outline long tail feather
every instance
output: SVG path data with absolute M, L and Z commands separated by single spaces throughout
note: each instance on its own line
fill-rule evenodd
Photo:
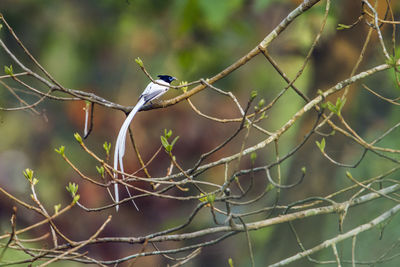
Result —
M 114 169 L 117 170 L 119 169 L 122 172 L 124 172 L 123 161 L 123 157 L 125 153 L 126 135 L 130 124 L 138 110 L 145 104 L 145 100 L 141 97 L 136 105 L 125 120 L 120 129 L 115 146 L 114 157 Z M 119 201 L 119 196 L 118 183 L 114 184 L 115 196 L 115 202 L 118 203 Z M 118 177 L 118 173 L 114 172 L 114 178 L 117 179 Z M 132 200 L 137 210 L 139 210 L 135 202 Z M 116 205 L 116 210 L 118 211 L 120 205 Z M 130 196 L 131 195 L 127 187 L 126 188 Z M 124 175 L 122 175 L 122 179 L 125 179 Z

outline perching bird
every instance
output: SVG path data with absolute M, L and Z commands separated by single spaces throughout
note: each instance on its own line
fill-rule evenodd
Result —
M 123 158 L 125 151 L 125 144 L 127 131 L 131 122 L 137 111 L 147 103 L 159 97 L 165 93 L 169 90 L 169 86 L 172 81 L 176 80 L 176 78 L 168 75 L 158 75 L 159 79 L 155 81 L 157 83 L 151 82 L 149 83 L 139 98 L 138 102 L 129 114 L 122 125 L 119 132 L 115 146 L 114 157 L 114 169 L 117 170 L 119 169 L 123 174 L 124 171 L 123 162 Z M 115 202 L 118 203 L 119 201 L 119 196 L 118 185 L 116 182 L 114 186 L 115 194 Z M 114 172 L 114 178 L 118 178 L 118 173 Z M 135 202 L 133 202 L 137 210 L 139 210 Z M 118 212 L 119 205 L 116 205 L 116 209 Z M 127 187 L 126 188 L 130 196 L 131 196 L 129 191 Z M 125 179 L 124 175 L 122 175 L 122 179 Z

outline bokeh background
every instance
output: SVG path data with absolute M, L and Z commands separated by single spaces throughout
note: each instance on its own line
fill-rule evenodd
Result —
M 300 1 L 247 0 L 179 0 L 175 1 L 153 0 L 75 0 L 63 1 L 33 0 L 0 0 L 0 11 L 29 50 L 54 77 L 65 87 L 87 91 L 126 106 L 134 105 L 138 97 L 149 81 L 133 60 L 139 56 L 153 77 L 159 74 L 169 74 L 185 81 L 211 77 L 234 62 L 258 44 Z M 26 111 L 12 112 L 0 111 L 0 186 L 29 202 L 30 189 L 21 172 L 26 168 L 32 168 L 40 181 L 37 189 L 41 199 L 49 209 L 59 203 L 66 205 L 71 199 L 65 188 L 69 181 L 78 183 L 82 203 L 89 207 L 96 207 L 109 202 L 109 198 L 104 190 L 83 182 L 53 150 L 61 145 L 66 145 L 66 152 L 83 172 L 96 176 L 95 163 L 79 146 L 73 137 L 74 132 L 82 133 L 84 122 L 83 101 L 65 102 L 46 100 L 36 108 L 42 115 L 36 115 Z M 368 28 L 362 23 L 347 31 L 336 31 L 337 23 L 350 24 L 360 16 L 360 1 L 333 1 L 323 36 L 296 86 L 312 98 L 319 89 L 325 89 L 348 76 L 358 57 Z M 200 155 L 216 146 L 233 132 L 237 125 L 223 125 L 201 118 L 192 111 L 186 101 L 169 108 L 140 113 L 135 117 L 132 129 L 143 157 L 148 159 L 160 145 L 160 136 L 165 128 L 180 136 L 175 153 L 185 167 L 190 167 Z M 112 210 L 102 213 L 86 213 L 77 208 L 57 222 L 74 240 L 81 240 L 89 236 L 111 212 L 114 219 L 101 236 L 135 236 L 160 230 L 179 223 L 195 205 L 176 201 L 147 198 L 137 202 L 142 211 L 137 213 L 131 205 L 123 205 L 118 215 Z M 322 157 L 313 140 L 284 167 L 283 173 L 289 183 L 294 173 L 305 165 L 310 173 L 308 182 L 282 194 L 281 204 L 312 196 L 323 196 L 351 183 L 343 177 L 345 170 L 338 170 Z M 322 22 L 325 6 L 323 1 L 298 19 L 268 48 L 271 54 L 289 77 L 293 77 L 300 67 Z M 286 84 L 261 55 L 242 68 L 215 84 L 219 88 L 232 91 L 238 98 L 241 104 L 245 105 L 252 90 L 258 90 L 260 96 L 270 101 Z M 372 138 L 397 121 L 399 111 L 356 86 L 350 95 L 345 111 L 347 118 L 361 135 Z M 287 226 L 278 226 L 251 233 L 257 267 L 274 262 L 298 251 L 294 238 Z M 228 258 L 232 258 L 237 266 L 246 266 L 250 264 L 243 233 L 206 249 L 187 266 L 228 266 Z M 95 105 L 93 132 L 85 142 L 94 152 L 104 156 L 102 145 L 105 140 L 113 144 L 125 116 L 122 112 Z M 301 236 L 306 238 L 304 246 L 309 247 L 337 233 L 337 216 L 329 215 L 322 218 L 309 219 L 298 225 Z M 191 99 L 207 115 L 232 118 L 240 115 L 227 99 L 209 90 L 205 90 Z M 270 112 L 265 123 L 271 131 L 277 129 L 304 104 L 292 93 L 288 93 Z M 332 156 L 340 161 L 354 162 L 361 154 L 361 149 L 348 141 L 333 137 L 334 147 L 327 148 Z M 371 178 L 394 164 L 367 157 L 353 175 Z M 113 259 L 129 254 L 130 246 L 121 244 L 112 246 L 100 245 L 91 247 L 91 253 L 102 259 Z M 368 81 L 370 86 L 379 86 L 380 92 L 388 97 L 395 97 L 399 92 L 389 72 L 374 76 Z M 304 119 L 285 135 L 281 148 L 287 151 L 300 140 L 313 121 Z M 383 63 L 383 58 L 375 36 L 359 69 Z M 0 233 L 9 231 L 9 219 L 14 203 L 2 195 L 0 199 Z M 164 266 L 167 261 L 161 257 L 147 257 L 137 261 L 137 266 Z M 0 94 L 0 107 L 12 107 L 18 105 L 13 96 L 1 87 Z M 3 27 L 0 36 L 15 53 L 29 61 Z M 166 154 L 158 161 L 151 174 L 156 177 L 164 175 L 169 163 Z M 27 225 L 39 218 L 19 208 L 17 226 Z M 361 241 L 367 244 L 382 242 L 382 247 L 387 246 L 396 236 L 380 240 L 376 231 Z M 130 147 L 125 158 L 128 171 L 137 170 L 140 166 Z M 368 259 L 380 254 L 378 249 L 371 253 L 371 246 L 361 245 L 358 256 Z M 395 147 L 400 133 L 396 130 L 382 142 L 389 147 Z M 364 212 L 356 208 L 350 217 L 354 225 L 366 219 L 359 215 Z M 4 51 L 0 51 L 0 65 L 15 65 Z M 213 182 L 223 182 L 220 171 L 208 174 Z M 371 213 L 383 211 L 389 202 L 382 201 L 381 206 L 371 206 Z M 208 225 L 210 216 L 200 217 L 196 225 Z M 331 251 L 316 254 L 318 259 L 331 258 Z M 177 96 L 182 91 L 170 90 L 163 99 Z M 395 0 L 392 7 L 397 19 L 400 6 Z M 216 159 L 238 148 L 233 147 L 216 155 Z M 81 266 L 72 262 L 54 264 L 54 266 Z M 385 35 L 390 41 L 391 27 L 384 26 Z M 294 266 L 312 266 L 310 262 L 304 261 Z M 260 156 L 269 157 L 273 155 L 272 150 Z M 10 252 L 9 259 L 22 256 Z M 34 96 L 23 95 L 27 99 L 38 99 Z M 384 266 L 398 266 L 393 261 Z M 248 142 L 254 144 L 259 136 Z

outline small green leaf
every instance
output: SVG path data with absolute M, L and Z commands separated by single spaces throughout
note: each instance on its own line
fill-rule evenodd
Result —
M 340 98 L 338 98 L 336 102 L 336 108 L 338 117 L 339 116 L 341 116 L 341 111 L 346 101 L 346 99 L 343 99 L 343 100 Z
M 257 157 L 257 153 L 256 152 L 252 152 L 250 156 L 252 164 L 254 164 Z
M 75 197 L 78 190 L 78 185 L 74 183 L 69 182 L 68 186 L 66 186 L 67 191 L 71 193 L 70 194 L 74 197 Z
M 0 31 L 2 29 L 3 25 L 1 23 L 0 26 Z
M 215 194 L 210 194 L 212 195 L 208 195 L 207 198 L 208 204 L 209 202 L 212 206 L 215 200 Z
M 200 193 L 201 196 L 204 196 L 204 197 L 199 198 L 199 201 L 203 202 L 207 202 L 207 198 L 206 195 L 205 197 L 203 193 Z
M 234 264 L 232 258 L 229 258 L 228 261 L 229 267 L 234 267 Z
M 261 108 L 265 105 L 265 99 L 261 99 L 258 103 L 258 107 Z
M 276 187 L 272 184 L 268 184 L 268 185 L 265 190 L 266 193 L 267 191 L 267 193 Z
M 137 63 L 142 69 L 144 65 L 143 66 L 143 61 L 139 58 L 141 57 L 137 57 L 135 60 L 136 64 Z
M 316 141 L 317 146 L 318 146 L 322 153 L 323 152 L 324 152 L 326 141 L 325 143 L 325 138 L 322 138 L 321 142 Z
M 8 68 L 8 66 L 4 66 L 4 70 L 7 75 L 11 75 L 12 77 L 13 73 L 13 68 L 11 64 Z
M 167 137 L 161 136 L 161 142 L 164 148 L 166 149 L 169 145 L 169 143 L 167 139 L 165 138 Z
M 23 172 L 23 173 L 25 177 L 28 181 L 32 182 L 33 176 L 34 171 L 32 169 L 28 168 L 26 168 Z
M 184 86 L 183 85 L 187 85 L 188 82 L 186 81 L 181 81 L 179 84 L 179 86 L 183 86 L 184 87 L 181 87 L 182 90 L 185 94 L 187 92 L 188 88 L 188 86 Z
M 339 23 L 336 29 L 339 30 L 349 29 L 353 26 L 349 25 L 341 24 Z
M 82 144 L 82 137 L 78 134 L 80 133 L 75 133 L 74 136 L 77 141 L 81 144 Z
M 306 172 L 306 167 L 304 165 L 301 169 L 302 173 L 305 174 Z
M 173 147 L 179 138 L 179 136 L 176 136 L 172 142 L 171 143 L 172 148 Z
M 80 195 L 75 195 L 73 198 L 73 202 L 74 204 L 79 201 L 80 197 Z
M 168 141 L 168 140 L 172 135 L 172 130 L 170 130 L 164 129 L 164 136 L 160 136 L 161 140 L 161 142 L 163 146 L 167 152 L 171 152 L 173 147 L 177 140 L 178 140 L 179 136 L 175 137 L 171 144 Z
M 103 179 L 104 177 L 105 171 L 103 166 L 96 166 L 96 168 L 98 172 L 101 176 Z
M 252 92 L 251 90 L 251 99 L 253 99 L 257 97 L 258 93 L 258 91 L 257 90 L 253 90 Z
M 107 156 L 109 156 L 111 148 L 111 143 L 108 143 L 106 140 L 103 145 L 103 147 L 106 152 Z
M 330 111 L 338 116 L 341 116 L 341 111 L 346 101 L 345 98 L 343 101 L 341 98 L 337 98 L 336 102 L 337 103 L 333 104 L 329 101 L 323 104 L 320 105 L 324 108 L 328 107 L 328 108 Z
M 60 146 L 60 148 L 59 149 L 55 149 L 56 152 L 63 156 L 64 156 L 65 146 Z
M 36 185 L 39 181 L 37 178 L 33 178 L 32 183 L 34 185 Z
M 54 210 L 56 214 L 58 213 L 61 207 L 61 204 L 56 204 L 58 205 L 54 205 Z
M 317 94 L 323 96 L 323 91 L 320 89 L 318 89 Z
M 167 139 L 171 137 L 173 132 L 171 131 L 173 130 L 168 130 L 168 132 L 165 128 L 164 131 L 164 135 L 166 139 Z
M 326 104 L 327 104 L 328 109 L 332 112 L 336 114 L 338 114 L 338 109 L 337 111 L 336 105 L 332 104 L 329 100 Z
M 351 173 L 348 171 L 346 171 L 346 176 L 350 178 L 353 178 Z

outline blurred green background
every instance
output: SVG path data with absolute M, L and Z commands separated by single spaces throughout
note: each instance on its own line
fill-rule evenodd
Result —
M 52 75 L 65 87 L 92 92 L 111 101 L 127 106 L 134 105 L 138 97 L 149 81 L 133 60 L 139 56 L 153 77 L 159 74 L 169 74 L 185 81 L 211 77 L 254 48 L 300 1 L 246 0 L 179 0 L 175 1 L 153 0 L 73 0 L 65 1 L 33 0 L 0 0 L 0 11 L 29 50 Z M 83 182 L 65 162 L 54 152 L 54 148 L 65 145 L 67 155 L 88 175 L 96 176 L 95 162 L 79 147 L 73 137 L 74 132 L 82 133 L 84 121 L 83 101 L 65 102 L 46 100 L 38 106 L 39 116 L 26 111 L 10 112 L 0 111 L 0 186 L 29 202 L 30 190 L 21 172 L 26 168 L 32 168 L 39 179 L 38 194 L 49 210 L 56 204 L 66 205 L 71 199 L 65 188 L 69 181 L 78 183 L 82 203 L 92 208 L 110 202 L 106 191 Z M 333 1 L 323 36 L 303 74 L 295 85 L 310 97 L 314 97 L 318 89 L 324 89 L 349 76 L 361 50 L 368 29 L 363 22 L 349 31 L 336 31 L 337 23 L 350 24 L 360 16 L 360 1 Z M 143 157 L 148 160 L 159 146 L 159 137 L 166 127 L 180 136 L 175 153 L 185 168 L 191 167 L 201 154 L 211 149 L 227 138 L 238 125 L 223 125 L 205 120 L 194 113 L 185 101 L 169 108 L 140 113 L 135 117 L 132 128 Z M 135 236 L 167 228 L 180 223 L 196 204 L 147 198 L 137 201 L 142 210 L 139 214 L 130 205 L 124 205 L 118 215 L 112 210 L 102 213 L 86 213 L 77 209 L 59 220 L 60 228 L 64 230 L 75 240 L 87 238 L 105 219 L 110 212 L 114 215 L 113 220 L 102 236 Z M 323 196 L 351 183 L 344 177 L 345 169 L 337 169 L 321 156 L 313 140 L 288 164 L 282 165 L 286 182 L 294 181 L 301 166 L 306 166 L 310 174 L 306 182 L 296 189 L 282 192 L 281 205 L 311 196 Z M 326 5 L 323 1 L 298 19 L 269 46 L 270 53 L 289 77 L 293 78 L 300 67 L 322 22 Z M 261 54 L 246 65 L 215 84 L 219 88 L 232 91 L 238 98 L 241 104 L 245 105 L 252 90 L 258 90 L 260 98 L 265 98 L 268 103 L 286 84 Z M 345 116 L 356 130 L 368 140 L 372 140 L 397 121 L 400 111 L 357 87 L 347 101 Z M 257 266 L 272 263 L 297 252 L 298 248 L 288 226 L 278 226 L 251 233 Z M 228 266 L 228 258 L 233 258 L 236 266 L 248 266 L 250 262 L 242 233 L 219 244 L 205 249 L 189 266 Z M 95 105 L 94 130 L 85 143 L 95 152 L 103 156 L 102 144 L 106 141 L 114 144 L 118 130 L 124 120 L 124 113 Z M 337 215 L 331 215 L 303 221 L 297 226 L 306 246 L 310 247 L 337 233 Z M 209 90 L 205 90 L 191 99 L 206 114 L 226 118 L 238 117 L 239 113 L 227 99 Z M 288 92 L 269 113 L 264 125 L 270 131 L 276 130 L 304 104 L 294 93 Z M 361 148 L 346 140 L 333 136 L 328 151 L 338 161 L 355 162 L 361 154 Z M 357 170 L 352 170 L 353 175 L 365 179 L 381 173 L 395 164 L 368 155 Z M 300 140 L 313 121 L 311 116 L 305 118 L 284 136 L 280 145 L 283 156 Z M 396 97 L 398 92 L 391 73 L 387 72 L 369 78 L 367 83 L 388 97 Z M 90 247 L 90 253 L 101 259 L 113 259 L 124 256 L 131 250 L 128 245 L 99 246 Z M 364 69 L 385 62 L 374 37 L 360 68 Z M 0 210 L 0 233 L 10 231 L 9 220 L 14 203 L 1 195 Z M 36 70 L 3 26 L 0 37 L 27 66 Z M 17 107 L 19 102 L 4 88 L 0 89 L 0 107 Z M 19 208 L 16 224 L 21 227 L 37 220 L 37 216 Z M 150 173 L 155 177 L 163 176 L 170 162 L 165 154 Z M 149 257 L 137 261 L 138 266 L 165 265 L 167 261 L 160 257 Z M 130 147 L 125 158 L 128 171 L 141 168 Z M 358 253 L 360 259 L 374 259 L 381 251 L 370 252 L 371 246 L 361 247 Z M 381 145 L 387 147 L 397 147 L 399 130 L 385 138 Z M 383 201 L 369 207 L 373 216 L 391 206 L 389 201 Z M 351 226 L 374 217 L 356 215 L 363 213 L 356 208 L 351 215 Z M 21 69 L 0 49 L 0 65 L 13 65 L 16 73 Z M 260 165 L 273 161 L 273 148 L 259 154 Z M 218 169 L 204 176 L 214 182 L 223 183 L 222 171 Z M 212 223 L 208 213 L 204 211 L 196 222 L 197 228 Z M 235 152 L 241 143 L 237 142 L 235 146 L 217 154 L 216 158 Z M 377 234 L 365 236 L 365 243 L 370 244 L 378 240 Z M 320 259 L 332 259 L 331 250 L 316 255 Z M 386 248 L 398 236 L 378 241 Z M 390 46 L 391 27 L 385 26 L 383 30 Z M 250 146 L 264 137 L 256 134 L 248 141 Z M 29 103 L 38 97 L 20 92 Z M 163 98 L 171 98 L 182 92 L 171 90 Z M 80 263 L 56 263 L 54 266 L 80 266 Z M 399 2 L 391 5 L 397 17 L 400 9 Z M 349 259 L 348 243 L 340 251 Z M 310 262 L 304 261 L 292 266 L 312 266 Z M 384 266 L 398 266 L 393 261 Z M 9 254 L 7 259 L 22 256 Z

